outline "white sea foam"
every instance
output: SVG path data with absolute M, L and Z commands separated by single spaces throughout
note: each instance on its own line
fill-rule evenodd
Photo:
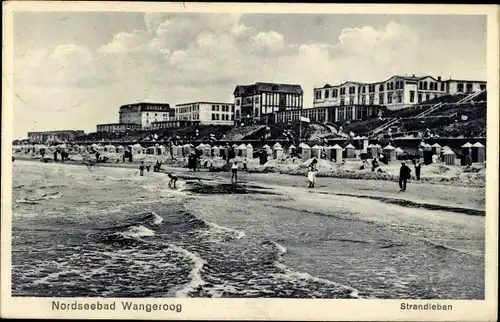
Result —
M 182 286 L 173 290 L 176 297 L 188 297 L 190 292 L 197 289 L 205 284 L 205 282 L 202 278 L 201 274 L 204 266 L 207 262 L 202 258 L 191 252 L 183 248 L 177 246 L 171 245 L 170 247 L 176 251 L 181 253 L 193 262 L 193 267 L 189 275 L 190 277 L 190 282 Z
M 160 225 L 163 221 L 163 218 L 157 214 L 153 212 L 152 213 L 154 217 L 154 221 L 152 222 L 156 225 Z
M 342 284 L 325 279 L 316 277 L 304 272 L 298 272 L 293 270 L 289 268 L 285 265 L 281 263 L 276 263 L 276 267 L 282 271 L 283 271 L 283 277 L 289 279 L 294 280 L 296 279 L 308 281 L 324 284 L 334 286 L 338 288 L 342 288 L 347 289 L 351 291 L 350 296 L 354 298 L 361 298 L 359 295 L 359 290 Z
M 133 238 L 138 239 L 142 237 L 147 237 L 154 236 L 155 232 L 152 230 L 145 227 L 141 225 L 137 226 L 134 226 L 130 227 L 127 231 L 120 233 L 123 237 L 128 238 Z
M 236 239 L 240 239 L 246 236 L 245 232 L 243 231 L 238 230 L 226 227 L 220 226 L 216 224 L 211 222 L 207 222 L 210 227 L 216 232 L 230 233 Z

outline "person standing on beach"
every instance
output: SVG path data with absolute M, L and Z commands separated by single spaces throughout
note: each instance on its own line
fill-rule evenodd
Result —
M 248 171 L 247 165 L 247 161 L 246 157 L 243 161 L 243 171 Z
M 141 176 L 145 175 L 144 174 L 144 167 L 145 169 L 144 163 L 142 160 L 141 163 L 139 167 L 140 175 Z
M 231 182 L 234 188 L 235 187 L 236 187 L 237 182 L 237 178 L 238 166 L 239 168 L 237 161 L 234 161 L 231 167 L 232 173 Z
M 404 162 L 400 163 L 402 164 L 400 169 L 399 180 L 400 191 L 402 192 L 406 191 L 407 181 L 410 178 L 411 170 Z
M 420 181 L 421 167 L 422 164 L 421 163 L 420 159 L 418 159 L 415 164 L 415 170 L 416 176 L 416 180 Z
M 308 176 L 309 184 L 308 188 L 314 188 L 317 168 L 316 169 L 317 160 L 318 159 L 314 158 L 309 166 Z

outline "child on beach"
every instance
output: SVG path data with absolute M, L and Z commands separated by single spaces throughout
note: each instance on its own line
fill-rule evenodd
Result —
M 308 188 L 314 188 L 317 168 L 316 169 L 317 160 L 318 159 L 314 158 L 309 166 L 308 176 L 309 184 Z
M 179 178 L 175 175 L 171 173 L 168 173 L 168 177 L 171 179 L 168 184 L 168 187 L 172 188 L 172 185 L 175 190 L 176 188 L 176 183 L 178 179 Z
M 243 171 L 248 171 L 247 165 L 247 161 L 246 157 L 243 161 Z
M 145 169 L 144 163 L 142 160 L 141 163 L 139 167 L 140 175 L 141 176 L 145 175 L 144 174 L 144 167 Z

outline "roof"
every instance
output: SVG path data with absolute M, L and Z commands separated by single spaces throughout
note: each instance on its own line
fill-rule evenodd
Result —
M 131 125 L 136 126 L 140 126 L 139 124 L 131 123 L 106 123 L 104 124 L 97 124 L 97 126 L 109 126 L 124 125 L 129 126 Z
M 183 106 L 195 104 L 210 104 L 227 105 L 234 105 L 234 103 L 220 102 L 216 102 L 202 101 L 198 101 L 200 102 L 196 102 L 184 103 L 174 105 L 176 106 Z
M 476 80 L 472 80 L 456 79 L 448 79 L 450 80 L 446 80 L 446 82 L 456 82 L 473 83 L 482 83 L 486 84 L 487 83 L 486 81 Z
M 251 95 L 255 93 L 262 92 L 286 93 L 290 93 L 302 95 L 303 91 L 301 86 L 296 84 L 267 83 L 259 82 L 251 85 L 237 85 L 234 91 L 234 95 L 236 96 Z
M 147 107 L 150 105 L 152 105 L 156 107 L 160 107 L 164 109 L 170 109 L 170 104 L 166 103 L 162 103 L 144 102 L 139 102 L 137 103 L 133 103 L 120 106 L 120 111 L 123 109 L 131 107 L 141 107 L 141 111 L 156 110 L 156 109 Z

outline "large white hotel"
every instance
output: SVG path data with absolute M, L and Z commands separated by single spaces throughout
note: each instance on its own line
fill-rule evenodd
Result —
M 425 76 L 419 77 L 414 75 L 410 76 L 399 76 L 395 75 L 386 80 L 372 83 L 365 83 L 348 81 L 336 86 L 332 86 L 328 84 L 320 88 L 314 88 L 314 94 L 313 107 L 347 106 L 358 105 L 376 105 L 385 106 L 390 110 L 394 110 L 401 109 L 416 104 L 422 103 L 443 95 L 452 95 L 462 93 L 471 93 L 486 89 L 486 82 L 482 81 L 468 80 L 457 80 L 455 79 L 443 80 L 439 77 Z

